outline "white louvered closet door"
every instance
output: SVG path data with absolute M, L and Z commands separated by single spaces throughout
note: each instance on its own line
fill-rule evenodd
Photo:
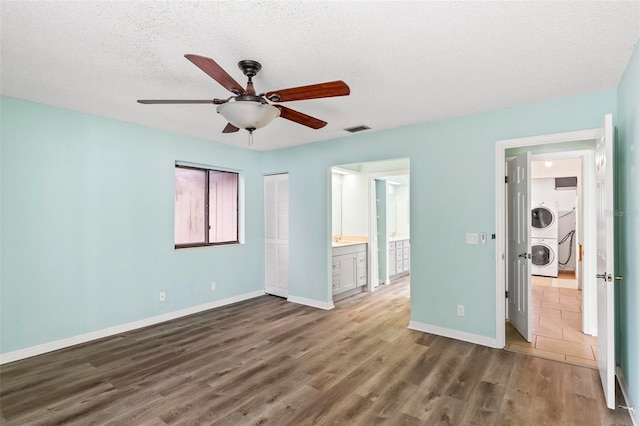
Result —
M 284 297 L 288 297 L 289 255 L 289 193 L 288 174 L 264 176 L 265 223 L 265 292 L 274 295 Z

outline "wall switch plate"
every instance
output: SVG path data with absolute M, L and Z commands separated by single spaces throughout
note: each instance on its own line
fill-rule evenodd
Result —
M 465 315 L 464 310 L 464 305 L 457 305 L 457 315 L 459 316 L 463 316 Z
M 214 281 L 212 281 L 210 286 L 210 290 L 213 291 L 215 291 L 217 287 L 216 282 Z
M 486 245 L 487 241 L 487 233 L 483 232 L 479 234 L 480 236 L 480 242 L 482 245 Z
M 160 302 L 164 302 L 166 299 L 166 294 L 163 290 L 162 292 L 160 292 L 159 296 L 159 300 Z
M 466 236 L 466 244 L 478 244 L 478 234 L 476 233 L 467 233 Z

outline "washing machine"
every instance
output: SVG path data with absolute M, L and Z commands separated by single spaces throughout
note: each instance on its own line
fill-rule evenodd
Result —
M 531 251 L 532 256 L 531 271 L 532 275 L 544 276 L 557 278 L 558 274 L 558 242 L 557 238 L 532 238 L 531 241 L 532 246 Z
M 558 211 L 557 202 L 545 201 L 531 201 L 531 238 L 558 238 Z

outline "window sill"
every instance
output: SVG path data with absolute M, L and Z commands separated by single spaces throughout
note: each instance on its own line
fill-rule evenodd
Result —
M 230 241 L 232 242 L 210 243 L 199 243 L 174 245 L 174 249 L 178 250 L 181 249 L 193 248 L 204 247 L 228 246 L 231 245 L 238 245 L 242 244 L 238 241 Z

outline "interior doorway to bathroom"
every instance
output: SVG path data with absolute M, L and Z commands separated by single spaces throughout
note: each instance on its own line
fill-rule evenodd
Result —
M 331 289 L 334 302 L 365 291 L 374 291 L 381 285 L 388 285 L 401 278 L 408 282 L 411 265 L 410 242 L 410 188 L 409 159 L 394 159 L 390 160 L 336 165 L 331 168 L 331 254 L 332 276 Z

